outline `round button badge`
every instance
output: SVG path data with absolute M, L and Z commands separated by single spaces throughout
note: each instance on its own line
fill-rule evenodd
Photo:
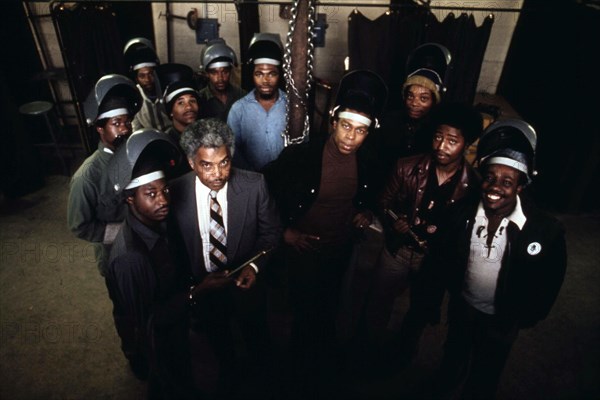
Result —
M 532 255 L 536 255 L 540 253 L 542 248 L 541 244 L 537 242 L 533 242 L 528 245 L 527 250 L 528 254 Z

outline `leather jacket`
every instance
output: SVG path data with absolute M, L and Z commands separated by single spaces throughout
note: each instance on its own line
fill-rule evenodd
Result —
M 383 210 L 390 209 L 398 215 L 405 214 L 410 225 L 415 225 L 419 210 L 422 206 L 423 197 L 427 186 L 430 168 L 434 167 L 431 153 L 427 153 L 399 159 L 379 199 L 379 207 L 380 217 L 386 233 L 386 245 L 392 254 L 396 252 L 401 243 L 398 239 L 398 235 L 392 227 L 393 221 L 389 215 L 385 214 Z M 451 207 L 477 190 L 479 181 L 478 175 L 468 162 L 463 160 L 462 168 L 457 172 L 461 174 L 457 184 L 446 206 Z

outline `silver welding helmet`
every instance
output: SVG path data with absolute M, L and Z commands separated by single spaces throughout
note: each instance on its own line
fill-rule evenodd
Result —
M 537 135 L 533 127 L 528 123 L 520 119 L 511 118 L 496 121 L 489 126 L 483 133 L 477 145 L 477 154 L 476 159 L 480 167 L 487 164 L 501 164 L 510 166 L 526 174 L 529 183 L 537 173 L 535 169 L 535 160 L 537 141 Z
M 115 115 L 128 114 L 133 117 L 140 109 L 142 105 L 142 98 L 136 86 L 133 81 L 125 76 L 118 74 L 110 74 L 102 77 L 97 81 L 93 89 L 91 90 L 83 104 L 86 123 L 91 126 L 95 123 L 97 119 L 108 118 Z
M 146 128 L 135 131 L 130 135 L 125 144 L 121 146 L 116 150 L 107 167 L 107 174 L 115 195 L 121 195 L 124 190 L 133 188 L 145 183 L 138 177 L 131 178 L 133 173 L 139 163 L 146 162 L 151 162 L 155 165 L 159 165 L 164 175 L 159 177 L 154 176 L 154 180 L 162 177 L 171 178 L 170 174 L 178 166 L 182 159 L 181 153 L 175 140 L 168 135 L 158 130 L 150 128 Z
M 226 44 L 225 40 L 220 38 L 209 42 L 202 52 L 201 55 L 201 62 L 200 69 L 206 72 L 209 68 L 230 67 L 237 66 L 237 58 L 233 49 Z
M 420 45 L 409 54 L 406 65 L 406 80 L 403 86 L 403 89 L 412 84 L 417 84 L 429 88 L 434 94 L 438 103 L 440 102 L 442 94 L 446 91 L 445 82 L 447 70 L 452 60 L 451 54 L 446 47 L 438 43 L 431 42 Z
M 153 50 L 155 50 L 153 45 L 151 41 L 149 39 L 141 37 L 137 37 L 129 40 L 124 47 L 123 54 L 124 54 L 132 47 L 140 45 L 143 46 L 148 47 Z

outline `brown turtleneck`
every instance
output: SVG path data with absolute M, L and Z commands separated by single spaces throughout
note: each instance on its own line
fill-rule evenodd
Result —
M 351 222 L 355 212 L 353 205 L 353 199 L 357 190 L 357 165 L 355 153 L 345 155 L 340 153 L 331 136 L 324 146 L 322 158 L 322 171 L 319 192 L 317 198 L 308 212 L 298 223 L 298 229 L 306 233 L 320 236 L 320 244 L 337 244 L 345 242 L 351 233 Z

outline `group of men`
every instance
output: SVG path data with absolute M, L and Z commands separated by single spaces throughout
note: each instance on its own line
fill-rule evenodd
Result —
M 434 387 L 438 396 L 452 397 L 460 387 L 465 397 L 492 397 L 518 329 L 531 326 L 548 314 L 561 286 L 566 266 L 565 236 L 558 221 L 536 209 L 526 197 L 526 188 L 535 175 L 536 132 L 521 120 L 498 121 L 484 131 L 481 116 L 471 105 L 442 102 L 443 74 L 438 67 L 451 61 L 441 45 L 433 44 L 420 49 L 423 63 L 414 61 L 404 87 L 404 109 L 386 112 L 387 86 L 377 74 L 363 70 L 348 72 L 340 81 L 327 135 L 315 135 L 304 143 L 283 147 L 286 95 L 281 89 L 281 44 L 271 37 L 258 35 L 249 50 L 255 88 L 247 94 L 228 83 L 236 56 L 222 40 L 206 47 L 202 62 L 210 84 L 198 93 L 187 68 L 159 66 L 150 42 L 137 39 L 124 48 L 138 86 L 121 74 L 102 77 L 86 101 L 86 115 L 100 136 L 99 148 L 72 177 L 68 214 L 69 226 L 78 237 L 93 242 L 113 306 L 113 315 L 124 353 L 135 375 L 148 381 L 148 394 L 154 398 L 229 398 L 250 391 L 244 378 L 254 377 L 255 396 L 326 397 L 339 366 L 337 322 L 342 285 L 357 238 L 371 226 L 382 225 L 384 234 L 369 288 L 359 313 L 367 332 L 387 327 L 394 299 L 410 286 L 411 304 L 391 353 L 396 364 L 409 365 L 417 351 L 419 337 L 427 323 L 438 323 L 443 294 L 450 293 L 449 329 L 444 358 Z M 292 323 L 287 358 L 278 365 L 269 327 L 268 283 L 284 284 Z M 477 169 L 464 159 L 465 150 L 478 139 Z M 240 339 L 253 364 L 242 369 L 237 343 Z M 393 137 L 398 115 L 410 129 Z M 284 382 L 283 392 L 274 395 L 275 376 Z M 273 271 L 284 280 L 268 280 Z M 414 122 L 427 114 L 427 124 Z
M 153 128 L 168 132 L 172 135 L 179 136 L 187 125 L 200 118 L 219 118 L 230 126 L 236 137 L 236 155 L 233 161 L 235 166 L 258 172 L 269 162 L 276 158 L 283 148 L 284 141 L 281 133 L 285 130 L 287 101 L 286 95 L 282 88 L 282 68 L 283 46 L 278 35 L 267 33 L 258 33 L 252 40 L 249 47 L 247 63 L 251 64 L 254 87 L 249 93 L 232 83 L 232 78 L 237 62 L 235 52 L 221 38 L 209 42 L 201 55 L 201 66 L 207 85 L 198 91 L 193 71 L 189 66 L 174 63 L 160 64 L 151 44 L 143 38 L 132 39 L 125 47 L 124 57 L 143 99 L 142 109 L 134 116 L 133 129 Z

